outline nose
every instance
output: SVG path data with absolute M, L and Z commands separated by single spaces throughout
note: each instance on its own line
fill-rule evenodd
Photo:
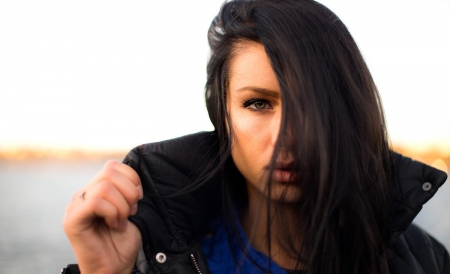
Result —
M 295 143 L 294 140 L 294 136 L 293 131 L 291 126 L 285 125 L 284 128 L 280 128 L 280 132 L 279 136 L 280 140 L 280 145 L 283 150 L 292 151 L 294 148 Z

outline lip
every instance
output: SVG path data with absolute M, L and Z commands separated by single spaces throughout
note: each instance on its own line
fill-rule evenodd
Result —
M 283 183 L 291 183 L 295 181 L 297 176 L 296 172 L 279 169 L 275 169 L 272 174 L 272 179 L 275 181 Z
M 292 162 L 276 162 L 275 169 L 273 170 L 272 177 L 273 180 L 278 182 L 285 183 L 291 183 L 295 181 L 297 177 L 297 172 L 294 171 L 294 163 Z

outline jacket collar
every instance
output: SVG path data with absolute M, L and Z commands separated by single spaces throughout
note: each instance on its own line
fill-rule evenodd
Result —
M 218 153 L 217 136 L 214 132 L 202 132 L 156 143 L 141 145 L 130 152 L 124 161 L 136 170 L 140 176 L 143 183 L 144 191 L 149 198 L 149 203 L 155 203 L 154 197 L 170 195 L 178 191 L 190 182 L 194 181 L 208 173 L 198 169 L 210 161 L 216 162 Z M 406 230 L 426 202 L 433 196 L 446 180 L 448 176 L 444 172 L 422 163 L 403 156 L 394 152 L 395 178 L 395 190 L 391 213 L 392 218 L 391 231 L 397 236 Z M 213 214 L 217 214 L 220 207 L 220 189 L 217 177 L 210 178 L 208 183 L 196 190 L 192 194 L 174 199 L 164 199 L 164 202 L 158 203 L 159 215 L 163 214 L 163 218 L 167 217 L 166 213 L 170 211 L 170 218 L 164 221 L 174 220 L 169 223 L 170 227 L 177 226 L 190 226 L 193 232 L 204 227 Z M 186 206 L 182 208 L 178 207 L 181 200 Z M 188 223 L 179 224 L 181 220 Z
M 392 207 L 392 213 L 393 215 L 391 228 L 395 236 L 403 233 L 412 222 L 427 201 L 432 198 L 439 188 L 443 185 L 447 178 L 447 173 L 420 162 L 411 159 L 394 152 L 395 175 L 396 187 Z

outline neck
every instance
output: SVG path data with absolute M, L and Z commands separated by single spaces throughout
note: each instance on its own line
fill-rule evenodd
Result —
M 298 232 L 295 227 L 294 221 L 296 217 L 291 204 L 282 203 L 271 200 L 269 211 L 267 210 L 268 200 L 266 196 L 249 184 L 247 184 L 248 196 L 248 206 L 240 213 L 240 220 L 244 231 L 253 247 L 257 250 L 263 253 L 273 260 L 279 266 L 286 269 L 302 269 L 302 265 L 297 265 L 297 255 L 293 256 L 292 252 L 283 247 L 280 241 L 284 235 L 281 233 L 286 232 L 290 235 L 295 235 L 297 239 L 295 246 L 299 247 L 301 243 L 301 237 L 298 237 Z M 280 225 L 287 226 L 287 231 L 280 229 Z M 266 226 L 269 220 L 270 227 Z M 270 232 L 270 238 L 266 237 Z M 269 243 L 268 239 L 270 239 L 270 249 Z

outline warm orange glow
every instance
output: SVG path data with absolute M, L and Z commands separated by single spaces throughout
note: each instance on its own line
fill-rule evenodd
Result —
M 9 150 L 0 150 L 0 160 L 13 160 L 17 161 L 45 159 L 68 160 L 85 160 L 108 159 L 123 159 L 127 153 L 127 151 L 95 151 L 91 150 L 61 149 L 11 149 Z M 395 151 L 413 159 L 417 160 L 444 171 L 444 172 L 449 173 L 450 159 L 450 153 L 445 150 L 429 149 L 422 149 L 410 148 L 399 146 L 393 146 L 394 151 Z
M 448 167 L 446 163 L 441 159 L 437 159 L 437 160 L 433 162 L 431 166 L 432 166 L 445 172 L 448 173 Z
M 450 174 L 448 167 L 450 166 L 450 151 L 447 149 L 443 149 L 420 147 L 416 147 L 412 148 L 408 147 L 396 146 L 394 145 L 393 150 L 413 159 L 424 163 L 434 167 L 443 171 Z
M 98 151 L 62 149 L 49 150 L 39 149 L 35 150 L 27 149 L 13 149 L 7 150 L 0 151 L 0 160 L 13 160 L 17 161 L 32 160 L 46 159 L 65 160 L 85 160 L 108 159 L 123 159 L 127 152 L 125 151 L 114 151 L 108 152 Z

